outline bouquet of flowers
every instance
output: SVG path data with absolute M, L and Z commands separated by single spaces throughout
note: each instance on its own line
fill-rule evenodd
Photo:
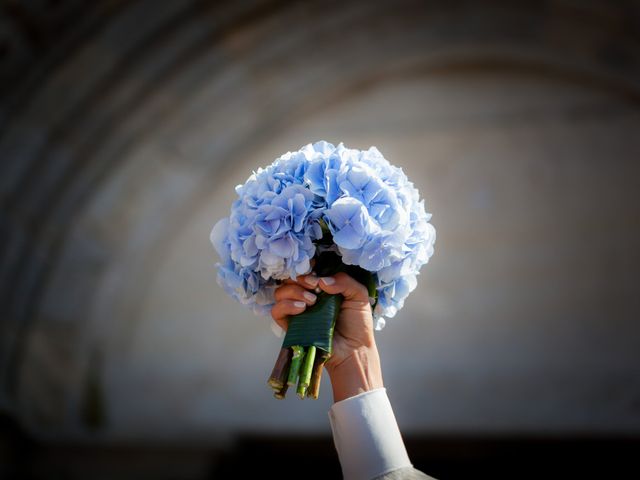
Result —
M 274 303 L 274 291 L 284 280 L 314 272 L 323 277 L 344 271 L 368 287 L 376 331 L 384 327 L 386 318 L 393 317 L 417 284 L 416 275 L 432 254 L 436 235 L 418 191 L 400 169 L 390 164 L 375 147 L 362 151 L 321 141 L 282 155 L 266 168 L 254 172 L 244 184 L 236 187 L 237 198 L 232 204 L 230 216 L 217 222 L 212 230 L 210 240 L 222 260 L 218 264 L 218 282 L 227 293 L 258 314 L 268 315 Z M 268 383 L 273 388 L 276 398 L 284 398 L 288 386 L 297 386 L 298 396 L 317 398 L 323 366 L 331 354 L 333 331 L 343 297 L 319 292 L 317 302 L 300 314 L 290 318 L 287 333 Z

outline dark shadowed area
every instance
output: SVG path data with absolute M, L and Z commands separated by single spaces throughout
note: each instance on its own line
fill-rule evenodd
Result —
M 281 154 L 321 139 L 364 150 L 373 144 L 420 188 L 437 231 L 436 251 L 404 308 L 377 336 L 387 389 L 414 465 L 436 478 L 638 478 L 640 423 L 640 2 L 630 0 L 509 2 L 449 1 L 243 1 L 3 0 L 0 11 L 0 479 L 181 479 L 250 478 L 259 467 L 267 478 L 298 473 L 307 478 L 340 478 L 327 415 L 332 399 L 326 377 L 319 401 L 275 400 L 265 384 L 281 342 L 271 333 L 270 322 L 237 305 L 218 286 L 208 231 L 234 201 L 234 186 Z

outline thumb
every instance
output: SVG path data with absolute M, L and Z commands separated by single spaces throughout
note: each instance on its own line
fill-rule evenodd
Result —
M 346 300 L 362 302 L 369 304 L 369 296 L 367 288 L 363 285 L 344 272 L 341 272 L 331 277 L 321 277 L 318 285 L 324 292 L 331 294 L 342 294 Z

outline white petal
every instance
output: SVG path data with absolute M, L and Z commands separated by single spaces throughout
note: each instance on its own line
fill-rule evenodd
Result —
M 224 246 L 224 242 L 226 238 L 229 222 L 229 218 L 223 218 L 216 223 L 212 230 L 210 234 L 210 241 L 218 253 L 221 257 L 225 250 Z

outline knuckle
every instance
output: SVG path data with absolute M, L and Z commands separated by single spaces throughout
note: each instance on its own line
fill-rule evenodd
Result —
M 355 279 L 344 272 L 341 272 L 335 275 L 337 282 L 343 285 L 346 293 L 353 299 L 362 299 L 368 301 L 368 297 L 369 295 L 368 290 L 363 284 L 359 282 Z
M 368 299 L 369 293 L 367 288 L 362 284 L 358 282 L 353 282 L 356 284 L 355 287 L 359 292 L 362 295 Z
M 343 281 L 347 281 L 352 278 L 347 274 L 344 272 L 339 272 L 334 275 L 334 277 L 338 280 Z

